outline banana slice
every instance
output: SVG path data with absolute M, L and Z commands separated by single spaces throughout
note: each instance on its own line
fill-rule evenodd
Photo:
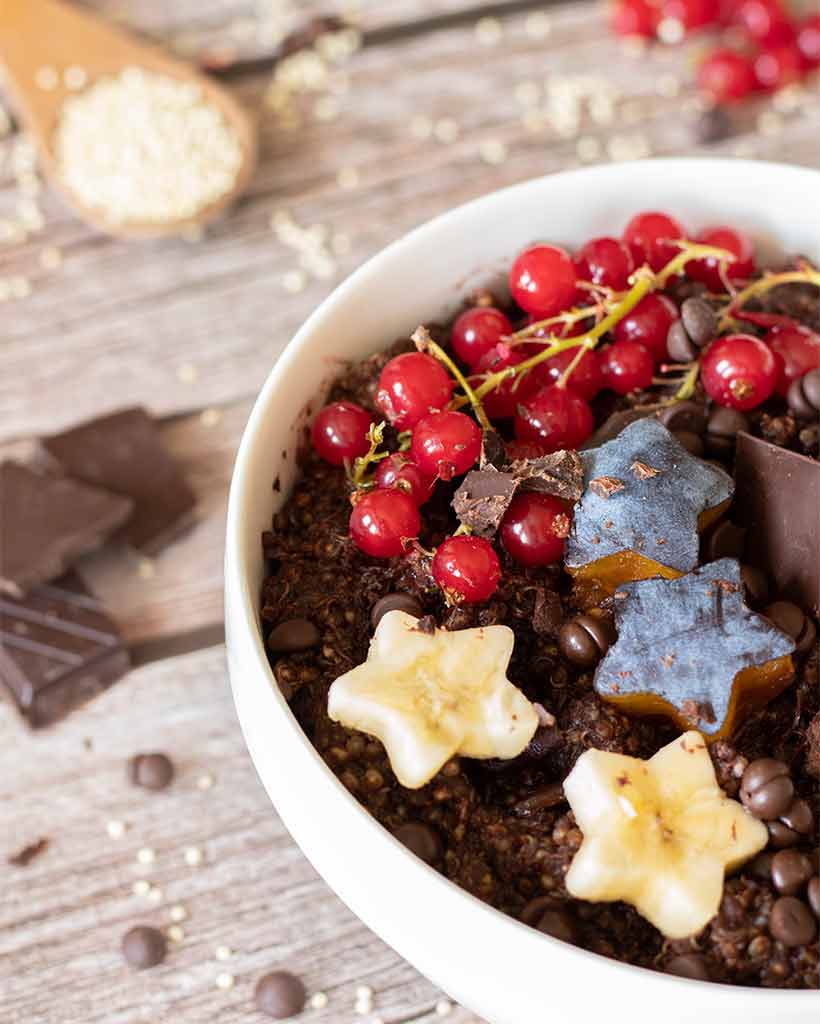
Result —
M 399 783 L 408 788 L 418 788 L 427 783 L 455 753 L 474 758 L 512 758 L 523 752 L 539 725 L 535 708 L 505 676 L 514 643 L 514 633 L 505 625 L 449 632 L 437 629 L 430 633 L 419 629 L 417 619 L 401 611 L 390 611 L 380 620 L 365 662 L 337 679 L 329 688 L 328 715 L 345 726 L 371 734 L 382 740 Z
M 566 875 L 566 889 L 575 897 L 596 902 L 622 900 L 631 904 L 669 939 L 681 939 L 698 933 L 719 910 L 725 874 L 743 864 L 766 846 L 768 835 L 766 828 L 720 790 L 704 738 L 692 730 L 668 745 L 647 761 L 592 749 L 583 754 L 564 783 L 564 791 L 585 838 Z

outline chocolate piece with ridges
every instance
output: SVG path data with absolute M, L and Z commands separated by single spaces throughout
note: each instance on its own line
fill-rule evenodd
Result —
M 584 488 L 584 468 L 582 459 L 575 450 L 561 450 L 535 458 L 515 461 L 509 468 L 513 475 L 520 483 L 521 489 L 555 496 L 570 501 L 576 501 L 582 496 Z
M 71 476 L 128 498 L 134 502 L 133 515 L 120 535 L 128 544 L 146 553 L 156 552 L 192 522 L 196 499 L 178 464 L 163 444 L 155 421 L 141 408 L 131 408 L 84 424 L 60 434 L 43 440 L 43 445 Z
M 62 719 L 70 711 L 109 687 L 126 672 L 129 666 L 129 656 L 116 626 L 104 611 L 100 603 L 83 585 L 76 575 L 70 574 L 52 584 L 43 584 L 33 588 L 25 599 L 0 598 L 0 679 L 29 725 L 34 728 L 45 726 Z
M 460 522 L 478 536 L 489 538 L 494 536 L 518 487 L 518 483 L 511 472 L 501 472 L 490 467 L 480 470 L 474 470 L 468 473 L 456 491 L 452 501 L 452 506 Z
M 54 579 L 73 565 L 80 556 L 101 546 L 110 534 L 127 520 L 132 510 L 132 502 L 128 499 L 68 478 L 43 473 L 14 462 L 5 462 L 0 467 L 0 591 L 22 598 L 34 585 Z
M 785 896 L 775 902 L 770 913 L 769 924 L 769 929 L 773 937 L 787 947 L 793 947 L 807 945 L 814 940 L 817 934 L 817 921 L 813 916 L 807 905 L 800 900 L 792 896 Z

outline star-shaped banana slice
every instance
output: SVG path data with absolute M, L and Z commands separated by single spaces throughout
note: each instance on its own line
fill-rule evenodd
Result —
M 429 781 L 455 753 L 468 757 L 510 759 L 523 752 L 539 725 L 535 706 L 507 679 L 506 672 L 514 643 L 514 633 L 505 625 L 448 632 L 440 629 L 425 629 L 416 618 L 400 611 L 390 611 L 380 620 L 365 662 L 338 678 L 329 688 L 328 716 L 346 726 L 377 737 L 384 745 L 398 781 L 407 788 L 419 788 Z
M 739 867 L 767 845 L 768 831 L 736 801 L 729 799 L 719 787 L 704 738 L 692 730 L 663 748 L 648 761 L 598 750 L 585 751 L 562 786 L 584 838 L 565 879 L 568 892 L 577 898 L 597 902 L 622 900 L 631 904 L 668 939 L 681 939 L 697 934 L 719 910 L 725 874 Z

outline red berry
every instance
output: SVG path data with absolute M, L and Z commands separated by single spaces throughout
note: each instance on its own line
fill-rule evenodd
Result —
M 743 411 L 755 408 L 768 398 L 774 390 L 778 375 L 778 364 L 774 355 L 763 341 L 751 335 L 739 334 L 721 337 L 712 342 L 702 357 L 701 366 L 701 380 L 708 395 L 718 404 Z
M 783 40 L 790 24 L 790 20 L 780 0 L 739 0 L 732 11 L 732 21 L 754 39 L 761 42 L 778 42 Z
M 480 428 L 468 415 L 454 411 L 443 411 L 429 414 L 419 421 L 414 428 L 411 443 L 411 458 L 426 476 L 448 480 L 467 471 L 474 465 L 480 453 L 482 437 Z
M 584 245 L 576 257 L 576 269 L 581 279 L 618 291 L 625 290 L 628 286 L 628 280 L 634 269 L 634 263 L 631 252 L 621 240 L 609 237 L 600 237 L 591 240 Z
M 567 381 L 566 387 L 589 402 L 603 389 L 603 381 L 598 354 L 593 350 L 586 350 Z M 556 383 L 577 354 L 578 349 L 567 349 L 551 357 L 534 368 L 531 375 L 543 386 Z
M 656 364 L 668 359 L 666 339 L 671 326 L 679 317 L 678 309 L 670 299 L 657 293 L 650 293 L 640 300 L 633 310 L 620 320 L 614 329 L 613 334 L 616 343 L 624 341 L 638 342 L 651 352 Z
M 701 232 L 696 241 L 700 243 L 724 249 L 735 256 L 734 262 L 726 264 L 726 275 L 731 283 L 748 279 L 754 271 L 754 245 L 752 239 L 743 232 L 726 226 L 717 226 L 708 228 Z M 692 279 L 704 284 L 712 292 L 721 293 L 726 291 L 726 286 L 721 276 L 719 260 L 710 257 L 704 260 L 691 261 L 687 266 L 687 275 Z
M 431 496 L 435 482 L 421 472 L 418 466 L 403 453 L 395 453 L 380 461 L 375 476 L 376 488 L 383 489 L 397 488 L 410 496 L 418 507 L 424 504 Z
M 647 262 L 653 270 L 658 271 L 680 252 L 674 241 L 685 238 L 685 231 L 679 222 L 664 213 L 648 211 L 637 215 L 630 220 L 624 232 L 623 239 L 630 249 L 637 266 Z
M 514 416 L 518 404 L 533 393 L 538 388 L 538 383 L 531 372 L 523 376 L 506 380 L 483 397 L 482 401 L 487 415 L 492 419 L 506 419 Z M 500 342 L 495 348 L 485 354 L 475 369 L 482 374 L 494 373 L 506 368 L 514 366 L 524 361 L 527 356 L 525 352 Z M 474 377 L 469 381 L 474 388 L 480 385 L 484 378 Z
M 634 390 L 648 388 L 653 380 L 654 364 L 652 353 L 640 343 L 627 340 L 615 342 L 601 353 L 601 365 L 605 386 L 616 393 L 624 395 Z
M 661 20 L 665 22 L 674 22 L 679 24 L 685 35 L 714 23 L 718 20 L 720 9 L 719 0 L 664 0 L 661 10 Z
M 357 547 L 368 555 L 379 558 L 388 558 L 403 554 L 406 542 L 418 536 L 421 524 L 418 508 L 410 496 L 397 489 L 370 491 L 359 498 L 352 510 L 349 523 L 350 534 Z
M 420 352 L 409 352 L 391 359 L 384 367 L 379 378 L 376 404 L 390 422 L 399 430 L 411 429 L 420 419 L 432 410 L 443 409 L 449 403 L 454 383 L 441 363 L 431 356 Z
M 611 21 L 611 26 L 614 33 L 620 36 L 634 36 L 646 38 L 654 38 L 658 22 L 658 10 L 656 4 L 648 0 L 620 0 L 612 6 Z
M 541 389 L 519 407 L 515 422 L 515 432 L 518 440 L 538 443 L 547 453 L 565 449 L 577 449 L 591 434 L 594 427 L 594 420 L 588 404 L 585 400 L 568 388 L 551 386 Z
M 566 503 L 554 496 L 532 492 L 520 492 L 514 498 L 503 518 L 500 528 L 500 535 L 503 546 L 516 562 L 526 567 L 545 566 L 558 561 L 563 555 L 565 540 L 568 535 L 570 522 Z
M 540 318 L 547 318 L 571 307 L 575 299 L 577 278 L 573 261 L 565 250 L 555 246 L 540 244 L 531 247 L 520 254 L 513 263 L 510 273 L 510 286 L 513 298 L 523 310 Z
M 808 66 L 813 67 L 820 65 L 820 14 L 816 14 L 805 19 L 799 23 L 797 31 L 797 46 L 804 60 Z
M 463 312 L 454 323 L 451 334 L 451 345 L 458 358 L 470 368 L 477 366 L 481 359 L 501 341 L 502 337 L 510 335 L 513 331 L 512 325 L 504 313 L 494 307 L 474 307 Z
M 811 371 L 820 368 L 820 335 L 801 325 L 773 327 L 764 340 L 775 355 L 778 368 L 778 375 L 775 389 L 778 394 L 785 397 L 791 382 Z
M 488 540 L 473 536 L 464 535 L 447 538 L 438 548 L 432 562 L 432 575 L 437 584 L 453 600 L 474 603 L 487 600 L 495 591 L 501 576 L 501 568 L 498 556 Z
M 723 48 L 712 51 L 700 65 L 697 76 L 699 88 L 718 104 L 726 104 L 743 100 L 756 89 L 756 80 L 752 63 L 747 57 L 730 49 Z
M 755 57 L 753 65 L 756 82 L 759 88 L 765 91 L 775 91 L 800 80 L 804 73 L 804 64 L 802 55 L 795 42 L 764 46 Z
M 367 453 L 370 446 L 367 437 L 372 421 L 371 414 L 357 404 L 347 401 L 338 401 L 325 406 L 319 413 L 313 423 L 311 433 L 313 446 L 319 455 L 330 464 L 341 466 L 347 460 L 352 460 Z

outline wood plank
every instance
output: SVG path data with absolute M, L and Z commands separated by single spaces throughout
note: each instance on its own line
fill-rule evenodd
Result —
M 328 1008 L 308 1012 L 314 1024 L 353 1019 L 356 985 L 366 984 L 374 988 L 374 1012 L 387 1021 L 432 1022 L 439 992 L 353 917 L 315 873 L 286 832 L 259 783 L 244 746 L 227 685 L 222 648 L 213 648 L 135 671 L 106 694 L 47 734 L 27 735 L 9 706 L 0 706 L 0 855 L 4 861 L 26 844 L 47 836 L 51 846 L 26 868 L 3 867 L 7 893 L 0 903 L 0 980 L 4 1024 L 144 1024 L 145 1020 L 262 1024 L 251 1005 L 254 980 L 278 965 L 302 976 L 310 992 L 327 992 Z M 138 923 L 167 927 L 174 904 L 187 909 L 183 942 L 171 946 L 165 965 L 138 974 L 123 964 L 118 948 L 124 931 Z M 169 791 L 148 794 L 127 784 L 124 763 L 132 753 L 165 749 L 174 759 L 178 775 Z M 161 892 L 157 903 L 132 891 L 133 883 L 143 877 Z M 202 866 L 188 867 L 183 854 L 189 846 L 203 850 Z M 128 826 L 122 839 L 109 838 L 106 824 L 114 819 Z M 226 970 L 237 979 L 229 991 L 218 990 L 215 977 Z M 137 864 L 138 850 L 155 850 L 154 864 Z M 476 1018 L 458 1008 L 447 1020 L 463 1024 Z M 214 950 L 223 945 L 234 951 L 229 961 L 217 962 Z M 200 790 L 197 780 L 205 773 L 213 775 L 214 787 Z

